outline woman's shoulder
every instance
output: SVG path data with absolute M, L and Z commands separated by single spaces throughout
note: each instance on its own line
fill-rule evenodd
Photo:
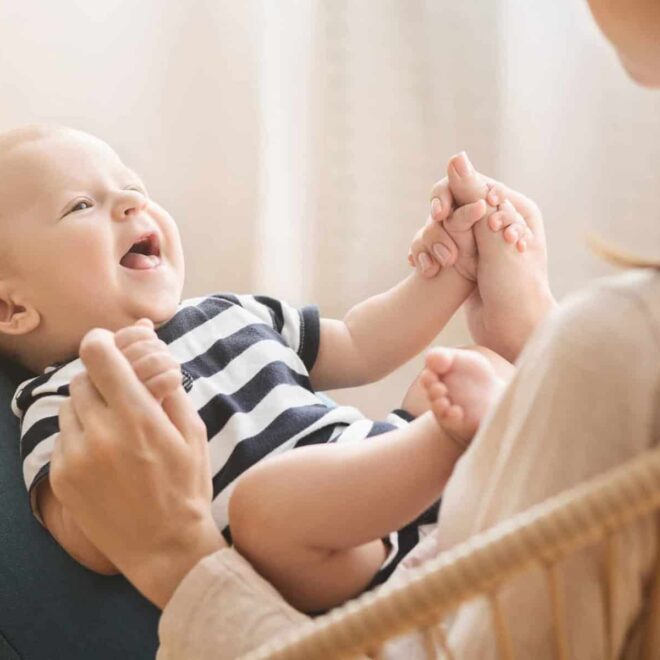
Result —
M 555 321 L 577 333 L 593 338 L 598 337 L 604 341 L 619 342 L 625 336 L 631 341 L 638 341 L 642 339 L 660 349 L 660 271 L 653 269 L 633 269 L 617 275 L 597 279 L 582 289 L 568 296 L 561 304 Z

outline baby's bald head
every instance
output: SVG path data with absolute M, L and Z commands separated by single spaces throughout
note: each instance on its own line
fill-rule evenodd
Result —
M 43 188 L 45 176 L 52 173 L 54 164 L 53 151 L 48 145 L 65 142 L 80 142 L 90 144 L 114 154 L 109 146 L 96 137 L 81 131 L 60 125 L 35 123 L 21 126 L 0 133 L 0 275 L 13 267 L 12 229 L 15 229 L 21 215 L 39 196 Z
M 14 148 L 28 142 L 44 138 L 61 131 L 68 131 L 73 130 L 66 127 L 57 125 L 35 123 L 17 127 L 0 133 L 0 158 L 11 151 Z
M 24 151 L 30 144 L 73 130 L 63 126 L 36 123 L 17 127 L 0 133 L 0 273 L 5 272 L 11 265 L 11 229 L 13 225 L 12 221 L 16 216 L 16 212 L 23 204 L 27 204 L 33 187 L 37 184 L 36 177 L 31 176 L 30 169 L 30 163 L 26 161 Z

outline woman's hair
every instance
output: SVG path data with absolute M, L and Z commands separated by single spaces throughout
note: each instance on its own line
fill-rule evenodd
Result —
M 647 258 L 636 255 L 621 248 L 615 246 L 605 241 L 596 235 L 592 234 L 586 237 L 591 250 L 598 256 L 612 264 L 624 268 L 649 268 L 660 269 L 660 258 Z

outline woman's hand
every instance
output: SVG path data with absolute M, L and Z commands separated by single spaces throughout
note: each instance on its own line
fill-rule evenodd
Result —
M 113 333 L 102 329 L 92 329 L 81 342 L 80 356 L 88 372 L 75 376 L 70 385 L 70 398 L 60 408 L 61 441 L 56 445 L 51 461 L 50 482 L 56 496 L 74 517 L 85 534 L 148 599 L 163 608 L 181 580 L 199 560 L 226 545 L 212 518 L 210 507 L 212 488 L 205 426 L 182 388 L 164 400 L 161 407 L 134 372 L 126 358 L 116 345 Z
M 498 209 L 474 223 L 472 233 L 478 256 L 476 271 L 477 287 L 466 303 L 468 325 L 474 341 L 495 351 L 511 362 L 515 361 L 530 335 L 556 305 L 548 283 L 546 246 L 542 215 L 536 204 L 520 193 L 486 176 L 481 175 L 488 186 L 486 201 L 489 207 Z M 470 214 L 476 203 L 464 205 L 454 212 L 455 203 L 448 177 L 433 186 L 432 195 L 431 214 L 426 224 L 415 236 L 409 257 L 411 265 L 421 266 L 421 255 L 426 254 L 424 261 L 431 266 L 421 269 L 425 277 L 434 277 L 444 267 L 457 264 L 462 250 L 469 256 L 471 251 L 457 247 L 456 234 L 452 236 L 445 225 L 462 211 L 469 222 L 473 219 Z M 439 253 L 449 255 L 445 261 L 430 257 Z

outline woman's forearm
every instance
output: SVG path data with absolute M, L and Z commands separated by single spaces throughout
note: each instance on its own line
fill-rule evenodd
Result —
M 370 298 L 354 306 L 344 317 L 344 321 L 353 339 L 353 343 L 363 358 L 367 368 L 366 383 L 383 377 L 409 360 L 429 345 L 474 289 L 474 284 L 459 274 L 452 268 L 448 268 L 435 277 L 428 279 L 415 272 L 388 291 Z

